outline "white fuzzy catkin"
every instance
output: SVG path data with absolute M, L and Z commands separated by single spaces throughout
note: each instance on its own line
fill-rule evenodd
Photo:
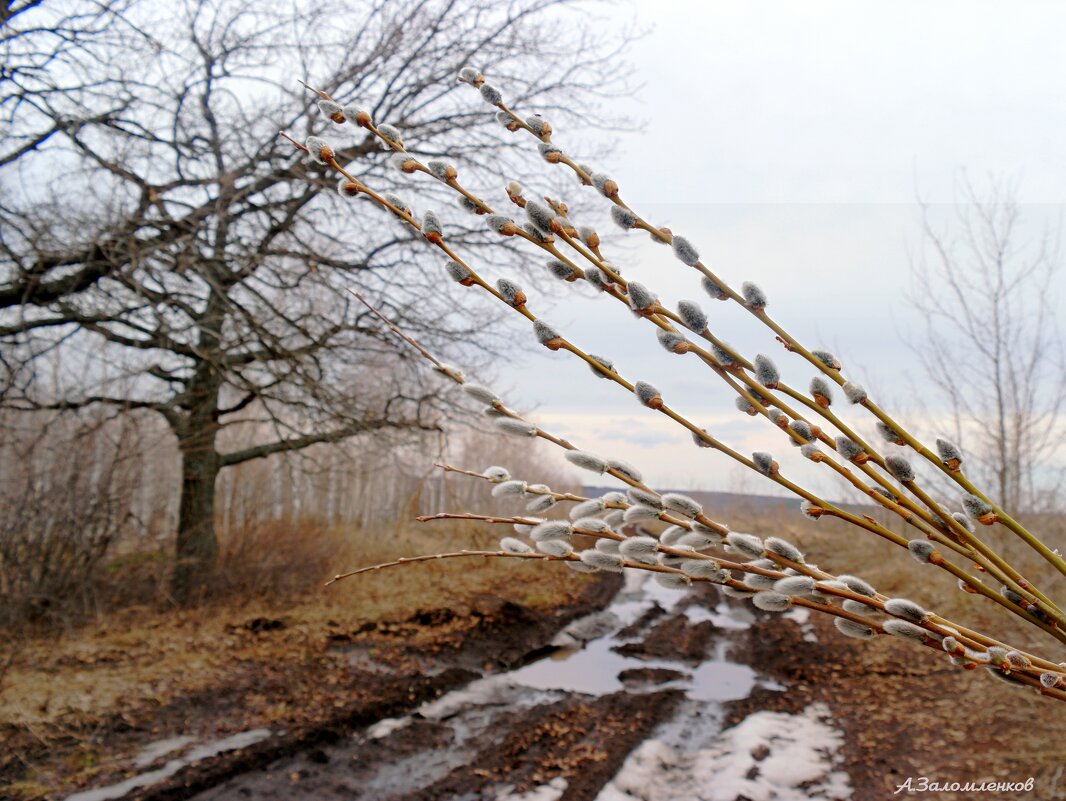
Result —
M 500 540 L 499 545 L 501 550 L 507 553 L 520 554 L 530 553 L 532 550 L 530 546 L 524 542 L 515 538 L 509 537 L 505 537 Z
M 788 429 L 794 433 L 804 442 L 810 442 L 813 438 L 813 432 L 810 425 L 806 421 L 797 419 L 791 421 L 788 425 Z
M 673 525 L 663 531 L 660 535 L 659 540 L 662 544 L 667 546 L 675 544 L 689 531 L 681 526 Z
M 454 166 L 444 160 L 427 160 L 426 167 L 434 177 L 441 181 L 445 181 L 451 173 L 455 171 Z
M 645 406 L 651 406 L 658 399 L 661 403 L 661 394 L 654 386 L 647 382 L 641 381 L 637 381 L 634 387 L 634 393 L 640 403 Z
M 726 300 L 730 297 L 724 288 L 708 277 L 704 277 L 701 281 L 701 286 L 710 297 L 716 300 Z
M 678 303 L 678 314 L 685 326 L 690 330 L 696 333 L 701 333 L 707 329 L 708 321 L 707 316 L 696 302 L 688 300 L 683 300 Z
M 695 517 L 702 514 L 703 509 L 701 505 L 693 499 L 685 495 L 678 493 L 666 493 L 661 496 L 661 500 L 664 507 L 669 510 L 690 518 Z
M 619 508 L 607 513 L 603 518 L 603 522 L 607 524 L 612 528 L 615 528 L 623 524 L 624 520 L 624 511 Z
M 388 123 L 383 123 L 377 127 L 378 133 L 392 144 L 401 148 L 403 148 L 402 135 L 399 129 L 395 126 Z
M 446 270 L 455 282 L 462 282 L 471 278 L 471 272 L 464 266 L 455 262 L 448 262 L 446 265 Z
M 729 532 L 725 538 L 726 542 L 734 549 L 739 552 L 757 558 L 763 556 L 765 549 L 762 540 L 755 536 L 750 534 L 738 532 Z
M 626 539 L 620 543 L 619 548 L 621 554 L 628 558 L 638 561 L 651 557 L 653 562 L 659 546 L 658 541 L 651 537 L 645 536 L 634 536 Z
M 569 543 L 564 540 L 544 540 L 536 543 L 536 549 L 541 552 L 549 555 L 558 556 L 566 556 L 573 552 L 573 548 Z
M 680 566 L 681 570 L 689 577 L 709 580 L 714 583 L 723 583 L 730 578 L 729 572 L 723 569 L 717 561 L 712 559 L 685 559 Z
M 595 548 L 603 553 L 616 554 L 616 555 L 620 554 L 620 545 L 619 541 L 611 539 L 602 538 L 596 541 Z
M 790 597 L 771 591 L 761 591 L 752 596 L 752 603 L 758 608 L 764 611 L 773 612 L 783 612 L 790 608 L 792 602 Z
M 576 450 L 568 450 L 564 453 L 564 457 L 572 464 L 578 467 L 595 473 L 602 474 L 606 470 L 608 465 L 607 461 L 598 456 L 587 452 Z
M 633 503 L 637 503 L 652 507 L 661 510 L 665 508 L 662 498 L 658 493 L 638 487 L 631 487 L 626 492 L 626 497 Z
M 802 576 L 790 576 L 777 580 L 772 587 L 774 591 L 783 595 L 794 596 L 800 596 L 810 594 L 815 588 L 815 582 L 812 577 Z
M 748 308 L 758 311 L 765 308 L 768 302 L 765 292 L 756 284 L 752 282 L 744 282 L 741 287 L 741 292 Z
M 562 155 L 562 150 L 554 144 L 541 142 L 538 146 L 538 150 L 542 158 L 550 163 L 557 161 Z
M 878 610 L 874 607 L 853 599 L 844 599 L 841 605 L 844 610 L 854 614 L 869 615 L 875 614 Z
M 589 354 L 589 359 L 609 371 L 614 372 L 614 365 L 613 361 L 605 357 L 593 354 Z M 609 380 L 608 376 L 592 365 L 589 365 L 589 368 L 597 378 Z
M 914 480 L 915 476 L 914 470 L 909 461 L 905 458 L 895 454 L 885 457 L 885 465 L 888 470 L 895 478 L 901 482 L 909 482 Z
M 648 521 L 658 519 L 660 511 L 652 507 L 636 504 L 625 510 L 623 518 L 626 523 L 632 523 Z
M 970 533 L 974 533 L 976 529 L 974 522 L 965 513 L 956 512 L 951 515 L 952 519 L 960 525 Z
M 550 123 L 539 114 L 535 114 L 525 119 L 526 124 L 539 136 L 543 136 L 547 130 L 549 133 L 551 129 Z
M 712 342 L 711 349 L 712 354 L 722 367 L 730 367 L 736 364 L 736 360 L 731 352 L 732 348 L 725 343 L 721 345 Z M 724 344 L 728 347 L 723 347 Z
M 485 83 L 480 86 L 479 90 L 482 97 L 485 101 L 491 105 L 496 106 L 502 102 L 502 94 L 494 87 L 486 83 Z
M 316 163 L 324 165 L 328 163 L 322 156 L 323 152 L 333 154 L 334 150 L 328 141 L 320 137 L 314 136 L 308 136 L 304 144 L 308 151 L 308 157 Z
M 843 574 L 836 577 L 837 579 L 844 583 L 851 591 L 857 594 L 869 597 L 876 597 L 876 590 L 867 582 L 857 577 L 850 575 Z
M 865 640 L 872 639 L 875 635 L 874 629 L 846 618 L 836 617 L 834 620 L 834 625 L 841 634 L 853 638 Z
M 634 482 L 640 483 L 643 479 L 642 473 L 636 468 L 629 464 L 620 460 L 609 459 L 607 462 L 607 467 Z
M 936 546 L 931 542 L 924 539 L 915 539 L 908 542 L 908 549 L 912 556 L 920 563 L 928 563 L 933 554 L 936 553 Z
M 969 494 L 962 495 L 962 504 L 967 515 L 971 518 L 978 519 L 993 512 L 991 505 L 975 495 Z
M 809 391 L 811 395 L 821 397 L 828 406 L 832 403 L 833 395 L 829 382 L 819 376 L 817 376 L 811 379 L 809 386 Z
M 423 216 L 421 224 L 423 235 L 437 234 L 438 235 L 442 234 L 442 226 L 438 216 L 433 210 L 427 210 Z
M 598 569 L 581 561 L 567 561 L 565 563 L 568 568 L 577 573 L 596 573 Z
M 575 520 L 573 524 L 573 529 L 585 532 L 604 533 L 611 530 L 612 527 L 607 520 L 594 517 L 586 517 Z
M 868 399 L 868 395 L 865 389 L 860 385 L 854 382 L 848 381 L 842 385 L 842 391 L 849 402 L 853 404 L 859 404 L 864 402 Z
M 527 511 L 540 513 L 548 510 L 556 505 L 557 501 L 552 495 L 541 495 L 529 502 L 526 506 Z
M 495 420 L 495 426 L 503 432 L 515 436 L 534 437 L 537 433 L 537 427 L 525 421 L 508 417 L 502 417 Z
M 841 364 L 837 358 L 830 352 L 826 350 L 813 350 L 810 354 L 824 365 L 831 369 L 838 370 L 841 368 Z
M 755 467 L 759 472 L 765 475 L 771 475 L 773 469 L 774 461 L 772 455 L 766 452 L 754 452 L 752 455 L 752 460 Z
M 686 590 L 691 584 L 691 580 L 688 576 L 678 573 L 662 573 L 656 572 L 654 580 L 663 587 L 676 590 Z
M 519 285 L 505 278 L 499 278 L 496 283 L 497 289 L 506 302 L 511 306 L 515 306 L 520 295 L 524 295 L 524 293 Z
M 407 164 L 415 160 L 414 156 L 404 151 L 398 151 L 391 154 L 388 158 L 388 164 L 394 169 L 400 172 L 407 172 Z
M 342 111 L 349 121 L 354 124 L 358 124 L 357 121 L 361 116 L 365 115 L 367 124 L 373 125 L 373 119 L 368 109 L 355 104 L 350 104 L 343 107 Z
M 571 520 L 575 520 L 591 516 L 600 513 L 605 509 L 602 497 L 581 502 L 575 505 L 570 509 L 569 516 Z
M 530 533 L 531 539 L 537 542 L 549 540 L 567 539 L 571 536 L 573 529 L 571 525 L 568 521 L 558 520 L 550 520 L 539 524 L 532 529 Z
M 860 446 L 848 437 L 842 435 L 835 438 L 835 448 L 836 452 L 849 461 L 854 459 L 864 452 Z
M 633 212 L 626 208 L 616 205 L 612 205 L 610 212 L 611 216 L 616 225 L 626 230 L 633 229 L 637 224 L 637 217 Z
M 690 547 L 697 551 L 703 550 L 710 547 L 719 544 L 721 538 L 708 536 L 703 533 L 694 531 L 685 534 L 677 542 L 678 545 Z
M 476 400 L 489 405 L 494 405 L 499 403 L 500 399 L 498 395 L 490 389 L 482 385 L 471 382 L 467 382 L 462 385 L 462 390 Z
M 779 385 L 780 379 L 780 372 L 771 358 L 763 354 L 758 354 L 755 359 L 755 372 L 756 378 L 760 384 L 770 389 L 774 389 Z
M 788 541 L 777 537 L 769 537 L 764 540 L 764 545 L 767 551 L 795 562 L 800 563 L 804 562 L 804 555 L 795 545 Z
M 541 320 L 535 320 L 533 326 L 535 336 L 540 344 L 545 345 L 561 338 L 558 332 L 548 324 Z
M 494 465 L 487 468 L 481 475 L 490 481 L 496 483 L 508 480 L 510 477 L 509 471 L 503 467 Z
M 687 348 L 688 341 L 685 337 L 674 331 L 670 331 L 663 329 L 657 329 L 656 334 L 658 340 L 665 350 L 672 353 L 684 352 Z
M 685 237 L 674 235 L 672 242 L 673 250 L 677 258 L 687 265 L 692 266 L 696 264 L 699 260 L 699 254 L 696 248 Z
M 961 466 L 963 459 L 961 449 L 948 439 L 941 437 L 936 437 L 936 447 L 941 461 L 946 465 L 950 462 L 956 462 L 957 466 Z
M 344 112 L 342 106 L 335 101 L 326 99 L 319 99 L 317 102 L 317 106 L 322 114 L 327 117 L 331 117 L 336 114 L 343 114 Z
M 624 558 L 617 554 L 610 554 L 594 549 L 589 549 L 580 552 L 579 556 L 582 562 L 601 571 L 614 572 L 622 572 L 624 567 Z
M 526 482 L 519 480 L 508 480 L 495 485 L 490 494 L 495 497 L 520 497 L 524 494 L 528 486 Z
M 546 262 L 547 268 L 553 277 L 562 280 L 566 280 L 575 275 L 575 271 L 572 266 L 557 259 L 551 259 Z
M 555 216 L 549 207 L 537 201 L 531 200 L 527 200 L 524 209 L 528 219 L 536 228 L 546 233 L 550 232 L 551 219 Z
M 637 282 L 630 282 L 627 289 L 629 298 L 629 303 L 631 307 L 637 310 L 645 310 L 653 306 L 656 300 L 655 295 L 642 284 Z
M 898 619 L 891 619 L 884 622 L 882 625 L 883 630 L 890 635 L 923 643 L 930 636 L 928 632 L 916 625 L 907 621 Z
M 887 613 L 899 618 L 907 620 L 913 623 L 921 623 L 930 618 L 931 614 L 916 603 L 907 599 L 899 598 L 893 598 L 885 602 L 884 608 Z

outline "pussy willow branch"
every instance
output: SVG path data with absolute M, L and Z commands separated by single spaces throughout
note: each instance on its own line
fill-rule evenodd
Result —
M 830 448 L 830 458 L 820 454 L 813 461 L 824 463 L 866 496 L 898 515 L 931 539 L 974 560 L 991 575 L 1062 623 L 1066 623 L 1066 616 L 1044 595 L 996 553 L 961 525 L 912 484 L 904 484 L 934 511 L 935 517 L 930 516 L 904 496 L 896 496 L 893 485 L 863 463 L 858 467 L 897 500 L 886 498 L 861 481 L 847 468 L 835 461 L 835 443 L 816 426 L 812 426 L 819 439 Z M 794 419 L 808 421 L 773 395 L 772 391 L 739 369 L 734 372 L 751 389 L 751 393 L 736 385 L 714 356 L 685 339 L 689 348 L 759 413 L 767 416 L 768 412 L 757 397 L 764 397 Z M 357 123 L 369 131 L 390 149 L 405 156 L 402 169 L 406 172 L 422 172 L 449 186 L 469 201 L 481 213 L 490 214 L 495 212 L 485 201 L 459 184 L 457 175 L 439 176 L 405 151 L 401 143 L 381 133 L 371 120 L 364 119 Z M 625 292 L 629 285 L 604 262 L 583 248 L 563 226 L 559 226 L 558 235 L 580 255 L 609 276 Z M 577 278 L 585 278 L 584 271 L 558 251 L 552 244 L 531 236 L 515 226 L 514 234 L 543 249 L 569 266 Z M 679 333 L 663 316 L 680 323 L 680 318 L 657 303 L 654 310 L 641 314 L 663 330 Z M 884 459 L 832 415 L 831 419 L 844 434 L 871 452 L 871 457 L 884 467 Z M 733 355 L 740 366 L 751 369 L 751 364 L 705 329 L 699 334 Z M 821 414 L 823 408 L 784 385 L 778 385 Z M 625 296 L 612 287 L 605 293 L 629 306 Z M 783 428 L 800 445 L 803 439 L 790 429 Z M 512 201 L 523 207 L 525 200 L 509 192 Z M 566 208 L 546 198 L 553 208 L 565 214 Z M 328 101 L 329 94 L 307 87 Z M 954 534 L 954 538 L 938 533 L 946 530 Z M 921 520 L 915 520 L 907 511 L 918 514 Z M 968 546 L 965 550 L 958 547 L 956 541 Z
M 436 367 L 439 372 L 460 386 L 466 383 L 465 377 L 454 369 L 442 363 L 412 337 L 400 329 L 361 295 L 353 292 L 356 297 L 395 334 L 413 347 Z M 628 485 L 658 496 L 655 490 L 626 472 L 608 465 L 604 472 Z M 568 451 L 575 451 L 579 450 L 574 444 L 547 431 L 541 427 L 530 423 L 534 428 L 533 436 L 544 439 Z M 718 533 L 728 533 L 728 527 L 702 513 L 695 520 Z M 500 400 L 492 405 L 496 411 L 506 417 L 527 422 L 521 415 L 505 406 Z
M 1000 522 L 1017 535 L 1061 573 L 1066 576 L 1066 559 L 1053 551 L 995 503 L 969 480 L 960 469 L 951 469 L 900 424 L 872 401 L 867 398 L 860 403 L 897 435 L 909 446 L 968 492 L 977 496 L 993 507 Z M 823 362 L 767 314 L 764 308 L 755 308 L 748 304 L 745 298 L 698 260 L 691 266 L 716 285 L 730 300 L 737 303 L 773 331 L 786 350 L 798 353 L 813 366 L 841 387 L 847 382 L 839 370 Z M 673 244 L 673 232 L 652 226 L 623 201 L 617 190 L 609 199 L 616 205 L 634 215 L 636 222 L 634 227 L 641 228 L 664 243 Z M 501 101 L 496 106 L 516 123 L 516 127 L 526 131 L 542 142 L 551 142 L 551 130 L 539 134 Z M 555 163 L 562 163 L 570 167 L 584 185 L 593 185 L 592 177 L 587 171 L 561 152 Z
M 923 627 L 942 636 L 950 633 L 969 646 L 999 647 L 1008 648 L 1006 645 L 933 614 Z M 749 572 L 756 572 L 775 578 L 784 577 L 787 573 L 767 570 L 758 566 L 737 563 L 703 554 L 660 546 L 663 552 L 684 558 L 706 558 L 725 568 Z M 539 522 L 539 518 L 487 516 L 464 514 L 427 515 L 423 520 L 448 518 L 473 519 L 500 524 L 513 524 L 531 525 Z M 439 362 L 425 349 L 386 319 L 389 328 L 407 341 L 438 368 L 440 372 L 459 384 L 466 380 L 454 370 Z M 833 575 L 811 567 L 801 562 L 794 562 L 777 554 L 768 551 L 766 555 L 785 568 L 790 568 L 818 580 L 833 580 Z M 884 611 L 884 597 L 877 592 L 875 600 L 835 587 L 819 585 L 819 591 L 854 600 Z M 576 500 L 583 497 L 568 493 L 554 493 L 549 489 L 534 488 L 527 485 L 527 493 L 538 494 L 551 494 L 555 497 Z M 614 532 L 609 534 L 583 529 L 578 525 L 575 532 L 594 537 L 607 537 L 620 541 L 625 537 Z M 1041 666 L 1059 675 L 1057 666 L 1034 655 L 1024 654 L 1033 665 Z M 1030 676 L 1026 681 L 1023 673 L 1014 677 L 1052 697 L 1056 692 L 1045 692 L 1046 688 Z M 489 480 L 485 475 L 443 464 L 442 468 L 483 480 Z M 442 554 L 402 560 L 388 564 L 394 566 L 413 561 L 425 561 L 442 558 Z M 793 598 L 794 603 L 825 612 L 824 605 Z M 845 616 L 864 626 L 871 626 L 868 618 L 842 614 L 843 610 L 836 616 Z M 628 561 L 629 566 L 650 568 L 660 572 L 674 572 L 658 566 L 652 568 Z M 471 552 L 459 552 L 448 556 L 471 555 Z M 525 558 L 538 558 L 540 554 L 528 554 Z M 378 569 L 382 566 L 375 566 L 357 572 Z M 745 588 L 734 581 L 733 586 L 738 589 Z M 478 555 L 488 555 L 494 552 L 478 552 Z M 935 644 L 922 641 L 927 645 L 936 648 Z M 687 528 L 691 527 L 686 523 L 682 523 Z
M 802 498 L 853 524 L 906 548 L 908 541 L 872 520 L 849 513 L 822 499 L 777 473 L 769 476 L 770 479 Z M 938 566 L 963 579 L 980 594 L 1051 635 L 1066 644 L 1066 633 L 1034 616 L 980 582 L 976 581 L 946 560 Z M 709 445 L 751 469 L 760 472 L 751 460 L 727 446 L 663 403 L 655 409 L 684 427 Z M 469 274 L 471 284 L 481 287 L 498 300 L 533 322 L 538 319 L 526 304 L 516 308 L 483 279 L 437 236 L 436 245 Z M 633 394 L 635 390 L 634 385 L 562 337 L 558 337 L 552 350 L 564 350 L 582 359 L 592 368 Z M 359 191 L 389 210 L 417 230 L 421 230 L 419 223 L 405 210 L 398 208 L 369 188 L 352 178 L 331 155 L 325 161 L 335 170 L 360 187 Z
M 535 552 L 516 553 L 510 551 L 462 551 L 408 557 L 336 575 L 327 585 L 352 576 L 415 563 L 467 557 L 532 559 L 542 561 L 580 562 L 581 558 L 572 552 L 565 555 L 554 555 Z M 941 653 L 940 638 L 950 635 L 970 648 L 985 649 L 992 643 L 1004 649 L 1008 646 L 983 637 L 971 638 L 966 632 L 945 619 L 934 616 L 918 626 L 938 636 L 922 638 L 922 644 Z M 1048 670 L 1060 675 L 1058 665 L 1018 651 L 1030 661 L 1028 665 L 1015 667 L 1007 674 L 1051 697 L 1066 701 L 1066 693 L 1059 695 L 1056 689 L 1043 686 L 1034 672 Z M 664 553 L 690 559 L 702 558 L 713 562 L 722 569 L 761 575 L 774 579 L 787 578 L 788 573 L 693 552 L 659 545 L 659 549 Z M 849 620 L 880 634 L 885 634 L 882 626 L 868 617 L 823 603 L 792 596 L 789 604 Z M 754 590 L 731 576 L 719 581 L 685 574 L 683 570 L 658 564 L 648 564 L 622 558 L 621 567 L 685 576 L 687 582 L 700 581 L 724 585 L 749 594 Z M 459 513 L 442 513 L 418 517 L 419 522 L 461 519 L 497 524 L 532 525 L 536 520 L 524 517 L 506 517 Z M 885 612 L 884 604 L 874 599 L 831 584 L 816 582 L 818 591 L 844 599 L 854 600 Z M 625 536 L 612 532 L 602 532 L 574 527 L 574 533 L 596 539 L 625 540 Z M 833 579 L 830 575 L 818 570 L 827 582 Z
M 1005 644 L 950 620 L 934 614 L 924 627 L 943 635 L 948 634 L 941 628 L 947 626 L 984 647 L 995 646 L 1011 648 Z M 838 576 L 802 562 L 797 562 L 768 549 L 764 557 L 775 562 L 783 569 L 790 569 L 819 581 L 838 581 Z M 487 516 L 467 513 L 457 514 L 442 514 L 420 517 L 419 521 L 439 519 L 472 519 L 495 524 L 532 525 L 539 522 L 539 518 Z M 860 595 L 847 589 L 829 586 L 822 589 L 825 593 L 871 605 L 885 612 L 884 602 L 889 598 L 876 591 L 873 597 Z M 711 557 L 725 568 L 777 578 L 787 577 L 787 573 L 770 571 L 748 563 L 739 563 L 716 554 Z M 697 551 L 692 553 L 660 544 L 659 551 L 668 555 L 690 558 L 703 558 L 709 556 Z M 447 465 L 441 468 L 489 483 L 496 483 L 484 474 Z M 562 497 L 564 493 L 553 493 L 550 488 L 534 489 L 532 485 L 527 490 L 528 494 Z M 1060 666 L 1026 652 L 1027 657 L 1049 669 L 1058 670 Z M 593 537 L 608 536 L 603 533 L 582 529 L 578 524 L 574 524 L 573 531 Z M 692 531 L 692 526 L 683 520 L 679 523 L 669 519 L 669 522 Z M 584 501 L 592 499 L 573 495 L 564 500 Z M 629 507 L 626 502 L 606 505 L 610 508 Z M 624 535 L 617 535 L 612 530 L 610 539 L 624 539 Z

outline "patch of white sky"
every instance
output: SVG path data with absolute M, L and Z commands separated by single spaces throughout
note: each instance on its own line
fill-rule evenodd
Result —
M 912 385 L 919 379 L 904 338 L 922 336 L 919 321 L 906 303 L 911 261 L 922 246 L 919 197 L 936 224 L 949 228 L 964 177 L 983 194 L 995 179 L 1011 181 L 1024 213 L 1023 238 L 1032 239 L 1059 223 L 1066 199 L 1066 105 L 1057 102 L 1066 72 L 1060 49 L 1066 4 L 1051 2 L 728 2 L 632 2 L 630 12 L 651 29 L 630 51 L 642 87 L 620 104 L 645 126 L 623 137 L 604 167 L 619 183 L 626 201 L 649 220 L 684 234 L 697 245 L 706 264 L 733 284 L 754 280 L 768 292 L 773 316 L 808 346 L 829 348 L 887 407 L 913 411 Z M 769 481 L 742 482 L 724 455 L 694 448 L 689 435 L 568 356 L 546 352 L 519 334 L 519 346 L 497 380 L 513 406 L 538 409 L 534 416 L 587 449 L 637 462 L 659 486 L 774 492 Z M 731 391 L 692 358 L 669 355 L 657 344 L 651 324 L 637 322 L 621 305 L 579 289 L 556 294 L 543 316 L 585 350 L 611 357 L 626 377 L 653 382 L 673 406 L 744 453 L 770 449 L 786 470 L 830 491 L 838 486 L 819 477 L 766 421 L 736 412 Z M 799 358 L 784 353 L 771 334 L 735 304 L 712 301 L 699 289 L 699 276 L 645 236 L 631 233 L 622 246 L 608 245 L 627 278 L 642 281 L 671 306 L 684 297 L 699 300 L 712 319 L 712 328 L 747 355 L 770 353 L 793 385 L 805 388 L 813 372 Z M 582 220 L 608 230 L 607 205 L 601 204 L 599 218 Z M 872 431 L 872 419 L 852 413 L 862 432 Z M 935 414 L 918 425 L 928 435 L 938 427 Z M 566 130 L 554 137 L 565 149 Z

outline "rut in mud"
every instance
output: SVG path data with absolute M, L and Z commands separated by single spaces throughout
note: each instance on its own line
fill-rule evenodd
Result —
M 666 589 L 639 573 L 630 575 L 608 608 L 573 621 L 548 646 L 530 654 L 509 672 L 489 672 L 403 715 L 382 718 L 350 736 L 314 743 L 220 781 L 185 787 L 185 793 L 136 792 L 137 798 L 256 799 L 328 798 L 424 801 L 447 798 L 462 801 L 591 801 L 779 799 L 842 799 L 850 796 L 847 776 L 836 768 L 840 738 L 822 705 L 789 712 L 757 711 L 727 727 L 729 705 L 751 696 L 780 695 L 785 688 L 762 678 L 739 659 L 753 615 L 744 605 L 724 603 L 711 589 L 683 592 Z M 98 801 L 118 797 L 115 786 L 80 795 L 76 801 Z M 180 746 L 164 765 L 183 758 Z M 352 659 L 367 660 L 367 655 L 353 648 Z

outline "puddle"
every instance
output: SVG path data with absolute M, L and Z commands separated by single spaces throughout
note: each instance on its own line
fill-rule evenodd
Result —
M 107 801 L 121 798 L 133 790 L 154 784 L 172 776 L 184 767 L 225 752 L 247 747 L 271 736 L 272 732 L 266 729 L 253 729 L 219 740 L 199 745 L 187 751 L 183 756 L 170 760 L 160 768 L 137 775 L 119 783 L 100 788 L 80 792 L 67 797 L 66 801 Z M 174 738 L 154 744 L 141 752 L 138 759 L 147 757 L 149 750 L 155 747 L 163 747 L 165 743 L 168 748 L 159 752 L 141 766 L 148 764 L 156 758 L 185 747 L 188 743 L 192 742 L 192 738 Z M 186 742 L 175 745 L 176 741 L 186 739 Z
M 765 711 L 753 713 L 731 729 L 720 731 L 713 720 L 699 720 L 700 711 L 689 705 L 673 723 L 664 726 L 659 735 L 644 742 L 629 756 L 620 772 L 598 795 L 596 801 L 693 801 L 733 801 L 739 797 L 758 801 L 824 801 L 851 797 L 850 779 L 838 766 L 838 752 L 843 743 L 843 735 L 831 725 L 827 706 L 816 703 L 798 715 Z
M 557 634 L 547 655 L 510 672 L 487 675 L 422 706 L 405 716 L 380 720 L 361 733 L 316 752 L 283 759 L 262 771 L 249 771 L 195 797 L 204 801 L 252 797 L 263 800 L 293 798 L 290 777 L 300 776 L 300 797 L 342 797 L 354 801 L 400 799 L 427 789 L 467 766 L 521 727 L 525 711 L 579 696 L 602 696 L 625 690 L 636 695 L 675 688 L 686 695 L 676 713 L 630 754 L 619 772 L 599 795 L 598 801 L 714 801 L 745 796 L 756 801 L 826 798 L 847 785 L 847 777 L 834 768 L 839 736 L 817 708 L 799 716 L 758 712 L 726 732 L 722 728 L 722 702 L 747 697 L 754 688 L 784 689 L 731 658 L 732 634 L 750 627 L 755 617 L 748 608 L 721 602 L 707 607 L 709 596 L 667 589 L 634 570 L 608 608 L 573 622 Z M 166 778 L 199 759 L 259 741 L 271 732 L 258 730 L 193 748 L 186 737 L 154 743 L 137 757 L 139 768 L 176 753 L 164 766 L 113 786 L 68 797 L 67 801 L 107 801 Z M 499 784 L 483 790 L 499 801 L 558 801 L 567 791 L 567 781 L 547 774 L 534 787 Z M 688 660 L 668 658 L 674 636 L 689 641 Z M 712 628 L 713 636 L 706 659 L 693 658 L 708 635 L 691 627 Z M 655 628 L 661 651 L 646 647 Z M 615 649 L 628 643 L 641 645 L 622 654 Z M 812 793 L 798 796 L 799 783 Z M 467 801 L 461 792 L 447 797 Z M 486 797 L 478 791 L 469 800 Z

